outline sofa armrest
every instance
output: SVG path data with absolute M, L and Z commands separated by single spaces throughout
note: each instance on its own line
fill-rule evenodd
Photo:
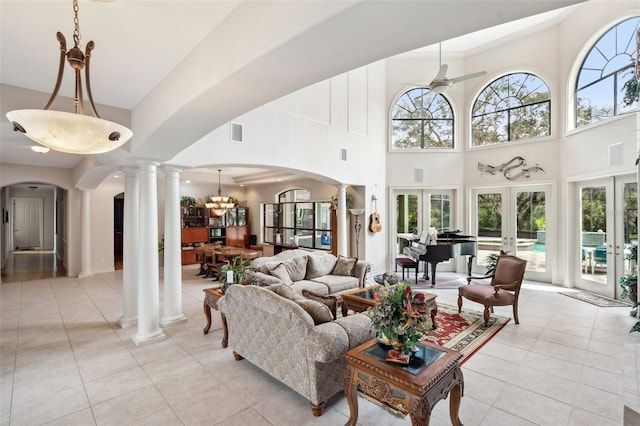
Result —
M 349 349 L 349 337 L 345 329 L 334 322 L 329 322 L 315 326 L 307 337 L 305 344 L 308 358 L 318 362 L 327 363 L 335 360 L 343 356 Z
M 375 332 L 370 319 L 366 313 L 361 313 L 337 319 L 334 323 L 338 325 L 344 329 L 349 339 L 349 350 L 375 337 Z
M 359 287 L 362 288 L 365 286 L 366 275 L 371 271 L 371 265 L 368 261 L 358 260 L 353 270 L 352 275 L 358 279 L 359 283 Z

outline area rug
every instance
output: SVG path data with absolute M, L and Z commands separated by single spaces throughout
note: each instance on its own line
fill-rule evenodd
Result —
M 592 293 L 581 291 L 573 291 L 571 292 L 559 292 L 559 294 L 573 298 L 582 301 L 595 305 L 599 307 L 617 307 L 632 306 L 632 304 L 614 299 L 609 298 L 599 295 Z
M 491 313 L 487 327 L 484 326 L 483 313 L 463 308 L 461 313 L 458 313 L 458 308 L 451 305 L 438 303 L 438 312 L 436 318 L 437 330 L 432 330 L 423 340 L 456 350 L 462 353 L 463 357 L 460 364 L 462 364 L 485 344 L 498 332 L 506 325 L 510 318 L 499 316 Z
M 419 273 L 418 283 L 415 285 L 415 275 L 411 274 L 411 277 L 407 277 L 405 280 L 412 283 L 412 288 L 428 290 L 429 289 L 456 289 L 467 284 L 466 275 L 459 274 L 451 272 L 441 272 L 436 274 L 436 279 L 435 286 L 432 286 L 431 280 L 425 280 L 423 277 L 423 273 Z

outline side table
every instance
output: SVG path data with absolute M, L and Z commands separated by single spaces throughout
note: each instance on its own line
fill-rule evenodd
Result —
M 376 338 L 346 352 L 347 367 L 345 375 L 345 394 L 350 408 L 350 417 L 345 426 L 356 426 L 358 416 L 358 391 L 370 397 L 388 409 L 404 416 L 409 414 L 413 426 L 428 426 L 432 409 L 438 401 L 449 396 L 449 412 L 452 425 L 462 426 L 458 416 L 463 390 L 463 377 L 459 362 L 462 355 L 457 351 L 429 343 L 418 342 L 418 350 L 412 357 L 409 365 L 394 364 L 386 361 L 387 350 L 378 343 Z
M 203 330 L 203 334 L 208 334 L 211 326 L 211 308 L 218 310 L 217 302 L 224 294 L 220 288 L 215 287 L 213 288 L 202 289 L 205 294 L 203 308 L 204 306 L 204 311 L 207 321 L 207 323 Z M 228 332 L 226 319 L 225 315 L 221 312 L 221 317 L 223 329 L 222 347 L 226 348 L 228 344 Z

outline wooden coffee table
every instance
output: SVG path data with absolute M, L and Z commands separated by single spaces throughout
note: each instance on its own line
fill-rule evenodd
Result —
M 376 303 L 374 296 L 380 286 L 379 284 L 375 284 L 362 289 L 356 289 L 342 294 L 342 305 L 341 310 L 343 316 L 347 316 L 349 310 L 356 312 L 361 312 L 366 311 L 369 307 L 373 307 Z M 430 315 L 432 322 L 432 329 L 436 329 L 437 325 L 435 319 L 437 312 L 436 294 L 424 292 L 426 308 Z
M 350 416 L 345 426 L 356 426 L 358 416 L 358 391 L 366 395 L 390 410 L 404 416 L 409 415 L 413 426 L 428 426 L 432 409 L 439 400 L 449 397 L 449 409 L 452 426 L 462 426 L 458 414 L 464 387 L 462 373 L 459 363 L 462 355 L 457 351 L 429 343 L 418 342 L 418 349 L 408 366 L 390 363 L 385 360 L 387 349 L 379 344 L 374 338 L 346 353 L 347 367 L 345 377 L 345 395 L 349 404 Z

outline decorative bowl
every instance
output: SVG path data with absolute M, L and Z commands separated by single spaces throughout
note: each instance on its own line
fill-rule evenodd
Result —
M 374 279 L 376 283 L 383 285 L 386 281 L 389 285 L 394 285 L 398 283 L 398 276 L 394 274 L 383 273 L 385 274 L 374 275 Z

